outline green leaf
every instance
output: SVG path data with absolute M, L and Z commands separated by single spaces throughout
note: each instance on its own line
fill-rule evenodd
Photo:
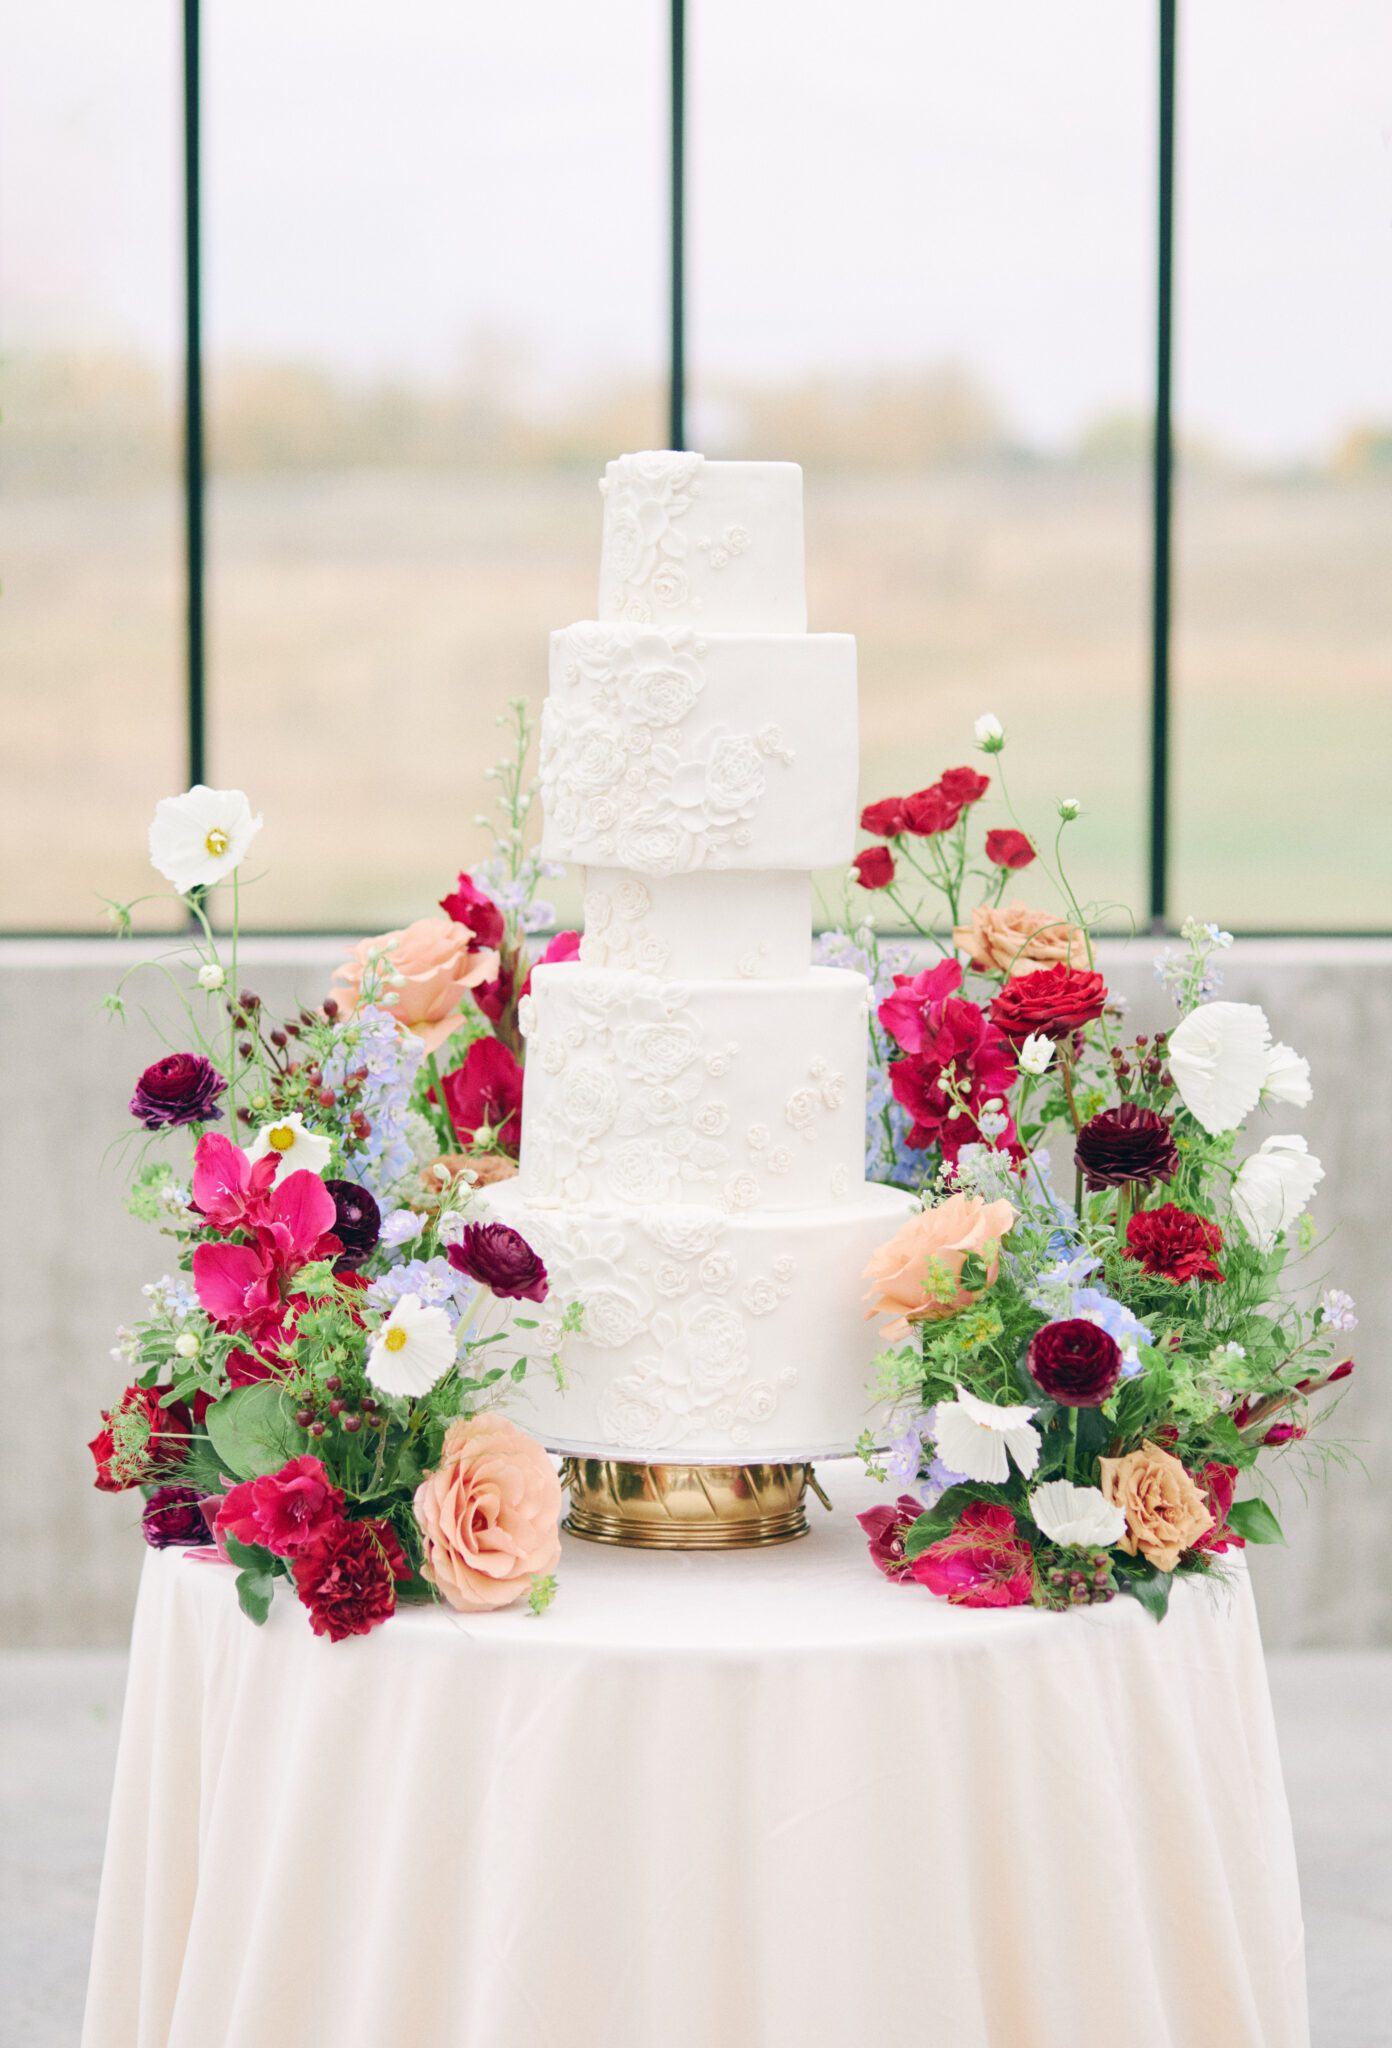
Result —
M 204 1424 L 222 1468 L 239 1480 L 273 1473 L 307 1448 L 308 1438 L 294 1423 L 285 1392 L 275 1380 L 267 1380 L 233 1390 L 208 1409 Z
M 1152 1569 L 1144 1574 L 1130 1572 L 1118 1573 L 1119 1589 L 1134 1598 L 1159 1623 L 1166 1615 L 1175 1574 Z
M 229 1533 L 225 1533 L 223 1538 L 228 1555 L 232 1562 L 252 1574 L 269 1575 L 274 1572 L 275 1560 L 272 1552 L 263 1546 L 244 1543 Z
M 905 1535 L 905 1557 L 911 1561 L 921 1555 L 930 1545 L 949 1533 L 955 1526 L 963 1510 L 972 1500 L 987 1500 L 1010 1505 L 1002 1488 L 983 1483 L 966 1482 L 949 1488 L 940 1498 L 936 1505 L 911 1525 Z
M 1258 1497 L 1232 1504 L 1226 1518 L 1228 1526 L 1247 1541 L 1256 1544 L 1284 1544 L 1286 1539 L 1276 1516 L 1267 1504 Z
M 268 1618 L 274 1587 L 274 1579 L 270 1574 L 245 1570 L 238 1574 L 236 1586 L 240 1607 L 256 1626 L 262 1626 Z

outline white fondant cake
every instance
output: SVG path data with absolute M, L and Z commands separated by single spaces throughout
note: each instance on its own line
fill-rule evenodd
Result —
M 547 1261 L 555 1301 L 583 1304 L 581 1331 L 565 1344 L 565 1389 L 531 1376 L 532 1425 L 558 1451 L 691 1463 L 776 1461 L 845 1453 L 879 1420 L 867 1385 L 878 1333 L 863 1317 L 864 1264 L 913 1206 L 911 1197 L 863 1182 L 868 986 L 858 974 L 810 967 L 810 870 L 850 862 L 854 839 L 857 750 L 854 640 L 806 633 L 800 470 L 789 463 L 709 463 L 694 454 L 622 456 L 606 472 L 599 620 L 553 634 L 541 762 L 545 854 L 587 868 L 581 963 L 538 967 L 518 1018 L 527 1040 L 520 1177 L 484 1192 L 492 1211 L 522 1229 Z

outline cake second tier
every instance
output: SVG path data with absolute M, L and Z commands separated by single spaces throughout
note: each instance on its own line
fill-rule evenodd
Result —
M 628 1208 L 695 1201 L 732 1213 L 842 1203 L 860 1189 L 863 1179 L 868 986 L 862 976 L 842 970 L 812 969 L 788 981 L 667 980 L 641 973 L 563 964 L 538 967 L 519 1019 L 527 1041 L 521 1179 L 528 1196 L 543 1202 L 600 1202 Z

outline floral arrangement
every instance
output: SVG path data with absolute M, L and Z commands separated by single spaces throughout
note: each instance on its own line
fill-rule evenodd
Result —
M 1245 1139 L 1251 1118 L 1309 1104 L 1308 1063 L 1273 1037 L 1260 1007 L 1220 999 L 1217 957 L 1233 942 L 1214 926 L 1189 923 L 1157 969 L 1178 1019 L 1135 1033 L 1106 983 L 1062 857 L 1078 803 L 1061 801 L 1052 851 L 1044 853 L 1017 823 L 976 835 L 989 774 L 958 766 L 918 793 L 869 805 L 854 873 L 860 889 L 881 894 L 940 957 L 921 972 L 880 948 L 871 921 L 822 941 L 822 957 L 861 963 L 875 984 L 877 1073 L 870 1090 L 867 1154 L 872 1175 L 923 1189 L 923 1204 L 867 1268 L 869 1314 L 885 1319 L 879 1392 L 894 1404 L 897 1431 L 888 1460 L 866 1459 L 904 1492 L 860 1517 L 878 1568 L 965 1607 L 1078 1607 L 1129 1593 L 1160 1618 L 1177 1574 L 1213 1574 L 1231 1548 L 1283 1539 L 1269 1503 L 1244 1489 L 1260 1459 L 1304 1442 L 1315 1396 L 1354 1370 L 1338 1352 L 1356 1320 L 1349 1295 L 1333 1288 L 1301 1301 L 1284 1288 L 1285 1268 L 1315 1243 L 1307 1205 L 1324 1172 L 1298 1133 Z M 1063 909 L 1038 910 L 1013 895 L 1017 875 L 1034 866 L 1049 876 Z M 976 722 L 975 740 L 1004 789 L 1002 726 L 989 714 Z
M 237 979 L 241 866 L 261 824 L 243 793 L 199 787 L 159 803 L 150 832 L 150 860 L 188 910 L 195 936 L 156 965 L 176 990 L 193 1049 L 172 1050 L 137 1077 L 129 1109 L 141 1136 L 129 1206 L 172 1242 L 172 1272 L 147 1288 L 144 1318 L 120 1333 L 116 1353 L 130 1379 L 90 1445 L 100 1490 L 143 1490 L 142 1530 L 151 1546 L 204 1545 L 237 1566 L 240 1605 L 255 1622 L 265 1621 L 277 1578 L 290 1584 L 317 1632 L 336 1640 L 373 1629 L 412 1594 L 475 1611 L 526 1599 L 541 1613 L 554 1593 L 561 1486 L 547 1453 L 498 1410 L 501 1399 L 542 1359 L 559 1372 L 559 1349 L 577 1314 L 552 1302 L 545 1265 L 523 1236 L 478 1208 L 475 1189 L 515 1169 L 521 1119 L 521 1047 L 515 1025 L 537 931 L 554 917 L 537 893 L 549 870 L 524 846 L 530 719 L 514 704 L 490 860 L 457 881 L 434 916 L 356 946 L 321 1004 L 277 1021 Z M 208 892 L 228 886 L 232 911 L 226 958 L 208 918 Z M 574 957 L 575 934 L 562 934 L 545 957 Z M 134 905 L 113 905 L 119 930 L 130 933 Z

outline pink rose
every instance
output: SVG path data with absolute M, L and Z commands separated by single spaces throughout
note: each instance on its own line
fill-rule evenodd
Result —
M 534 1576 L 551 1572 L 559 1559 L 560 1481 L 543 1446 L 495 1412 L 455 1420 L 446 1431 L 439 1466 L 422 1481 L 414 1496 L 414 1512 L 424 1543 L 422 1574 L 455 1609 L 474 1610 L 504 1607 L 526 1595 Z
M 497 977 L 500 959 L 495 949 L 477 947 L 470 927 L 448 918 L 421 918 L 402 930 L 362 941 L 335 973 L 332 991 L 342 1017 L 352 1016 L 361 1003 L 364 978 L 373 962 L 373 977 L 383 983 L 378 998 L 402 1027 L 421 1039 L 428 1052 L 434 1052 L 462 1024 L 461 1004 L 466 992 Z M 392 972 L 401 979 L 386 980 Z
M 875 1251 L 863 1274 L 872 1283 L 865 1298 L 873 1304 L 866 1310 L 866 1320 L 879 1313 L 892 1316 L 883 1333 L 888 1341 L 905 1338 L 915 1323 L 951 1317 L 978 1299 L 978 1291 L 961 1287 L 960 1278 L 968 1254 L 975 1254 L 984 1265 L 986 1286 L 993 1284 L 997 1273 L 999 1244 L 1017 1220 L 1014 1205 L 1003 1199 L 987 1203 L 980 1197 L 958 1193 L 908 1218 L 895 1235 Z

